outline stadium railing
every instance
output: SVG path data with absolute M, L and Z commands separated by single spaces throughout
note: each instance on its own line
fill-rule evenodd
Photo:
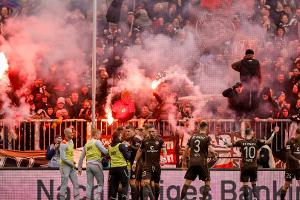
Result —
M 67 120 L 31 120 L 19 122 L 14 126 L 8 125 L 9 123 L 4 120 L 0 120 L 0 149 L 6 149 L 23 151 L 34 150 L 46 150 L 49 145 L 53 142 L 56 135 L 63 135 L 64 128 L 73 126 L 75 134 L 74 139 L 75 148 L 82 147 L 90 136 L 92 126 L 91 122 L 80 119 L 69 119 Z M 280 127 L 280 134 L 275 135 L 275 141 L 277 141 L 284 145 L 286 140 L 292 136 L 293 136 L 298 124 L 288 119 L 275 119 L 271 121 L 267 119 L 261 119 L 256 121 L 247 119 L 207 119 L 209 126 L 209 133 L 212 135 L 226 135 L 231 136 L 231 138 L 242 136 L 246 127 L 251 127 L 255 130 L 257 138 L 263 139 L 268 137 L 271 133 L 271 132 L 275 125 Z M 187 133 L 186 124 L 187 121 L 181 120 L 175 122 L 165 121 L 160 121 L 153 119 L 148 119 L 146 123 L 155 125 L 159 131 L 163 136 L 174 136 L 179 134 L 182 138 Z M 96 128 L 102 131 L 102 135 L 105 137 L 109 137 L 118 126 L 126 126 L 130 124 L 136 127 L 141 127 L 146 121 L 142 119 L 134 119 L 123 123 L 115 121 L 110 125 L 105 118 L 97 121 Z M 180 147 L 185 144 L 180 143 Z

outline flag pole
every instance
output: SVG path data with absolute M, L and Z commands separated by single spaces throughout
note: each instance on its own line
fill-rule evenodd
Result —
M 92 128 L 93 130 L 96 126 L 95 127 L 96 121 L 96 82 L 96 52 L 97 34 L 97 0 L 93 0 L 93 29 L 92 48 Z

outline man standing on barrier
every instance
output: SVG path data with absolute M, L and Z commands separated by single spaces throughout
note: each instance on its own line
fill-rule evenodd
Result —
M 297 128 L 296 132 L 296 136 L 288 140 L 286 145 L 287 155 L 287 160 L 285 172 L 285 182 L 281 189 L 280 196 L 281 196 L 281 200 L 284 200 L 288 189 L 290 186 L 294 177 L 297 181 L 300 186 L 300 128 Z
M 150 125 L 145 130 L 147 135 L 142 142 L 141 146 L 137 152 L 135 159 L 132 166 L 132 169 L 135 173 L 137 163 L 141 157 L 143 153 L 145 159 L 144 164 L 142 170 L 142 182 L 141 184 L 143 188 L 143 199 L 147 199 L 149 196 L 151 200 L 157 199 L 155 200 L 159 200 L 160 190 L 160 185 L 159 185 L 161 174 L 160 162 L 162 166 L 167 162 L 166 158 L 167 154 L 166 148 L 164 142 L 160 136 L 159 136 L 157 131 L 154 126 Z M 155 182 L 154 183 L 154 196 L 151 187 L 151 181 Z M 161 163 L 160 160 L 160 155 L 161 149 L 163 153 L 163 157 Z
M 210 188 L 210 173 L 208 167 L 207 158 L 208 160 L 208 154 L 212 154 L 215 158 L 217 155 L 213 148 L 211 144 L 211 138 L 207 135 L 208 125 L 206 122 L 202 121 L 199 126 L 199 130 L 196 128 L 195 132 L 188 142 L 183 154 L 183 168 L 186 168 L 186 162 L 189 151 L 190 153 L 190 159 L 189 166 L 185 175 L 185 182 L 181 192 L 181 200 L 185 198 L 188 189 L 191 184 L 196 178 L 198 176 L 200 180 L 204 181 L 205 183 L 204 189 L 202 191 L 202 199 L 205 200 L 209 194 Z
M 98 130 L 93 128 L 92 133 L 92 137 L 85 145 L 81 154 L 81 156 L 78 165 L 78 174 L 81 175 L 82 170 L 82 166 L 84 158 L 86 157 L 87 165 L 86 169 L 87 183 L 86 192 L 87 200 L 93 199 L 92 198 L 92 193 L 94 186 L 94 177 L 96 178 L 97 184 L 96 190 L 96 194 L 94 198 L 96 200 L 100 200 L 103 187 L 104 179 L 101 162 L 101 152 L 105 154 L 105 155 L 108 154 L 108 150 L 103 146 L 101 140 L 100 142 L 101 132 Z
M 66 198 L 67 192 L 68 180 L 70 177 L 71 183 L 72 181 L 73 187 L 74 199 L 77 200 L 79 199 L 79 187 L 78 180 L 76 172 L 76 168 L 74 158 L 74 144 L 72 138 L 73 138 L 73 134 L 72 129 L 68 128 L 67 127 L 64 131 L 65 139 L 61 142 L 60 147 L 60 166 L 61 180 L 61 184 L 59 194 L 59 199 L 61 200 L 65 200 Z
M 109 200 L 113 200 L 117 199 L 117 197 L 118 189 L 120 182 L 122 187 L 119 199 L 123 200 L 127 200 L 128 187 L 129 175 L 127 167 L 127 161 L 131 157 L 130 153 L 126 144 L 122 144 L 122 136 L 124 129 L 120 127 L 113 133 L 112 138 L 112 142 L 109 147 L 108 150 L 110 157 L 111 162 L 111 166 L 109 170 Z
M 263 146 L 267 144 L 271 144 L 272 141 L 274 137 L 279 131 L 279 127 L 276 126 L 274 129 L 272 134 L 268 140 L 260 140 L 255 138 L 255 136 L 254 132 L 251 128 L 247 128 L 245 131 L 245 139 L 236 141 L 235 143 L 231 144 L 230 144 L 225 140 L 221 138 L 224 142 L 224 144 L 228 147 L 239 147 L 240 149 L 242 160 L 241 159 L 240 170 L 240 180 L 243 184 L 243 188 L 242 189 L 244 197 L 245 200 L 253 199 L 248 196 L 250 195 L 248 183 L 250 179 L 250 181 L 252 185 L 252 192 L 254 197 L 258 199 L 259 197 L 256 186 L 257 178 L 257 172 L 258 168 L 257 161 L 257 151 Z

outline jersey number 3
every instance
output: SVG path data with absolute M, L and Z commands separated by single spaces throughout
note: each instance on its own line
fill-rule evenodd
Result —
M 200 151 L 200 140 L 195 140 L 194 143 L 195 141 L 195 146 L 194 151 L 195 153 L 199 153 Z

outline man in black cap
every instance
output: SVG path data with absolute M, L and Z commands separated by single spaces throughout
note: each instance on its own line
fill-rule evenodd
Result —
M 248 91 L 244 90 L 243 84 L 241 82 L 237 82 L 236 84 L 229 88 L 223 91 L 222 94 L 223 96 L 228 98 L 228 105 L 229 109 L 234 110 L 236 113 L 237 117 L 243 117 L 247 112 L 251 110 L 251 107 L 249 107 L 249 103 L 248 102 L 250 99 L 250 94 Z
M 260 84 L 262 80 L 261 73 L 260 64 L 258 60 L 254 59 L 254 51 L 251 49 L 247 49 L 245 53 L 245 55 L 243 59 L 232 64 L 232 68 L 236 71 L 240 72 L 240 80 L 243 84 L 246 90 L 248 90 L 250 93 L 249 103 L 249 107 L 253 107 L 253 100 L 257 98 L 258 90 Z
M 249 84 L 249 83 L 254 81 L 254 80 L 259 83 L 261 82 L 261 73 L 260 64 L 258 60 L 254 59 L 254 51 L 251 49 L 247 49 L 245 55 L 243 59 L 239 61 L 232 64 L 232 68 L 236 71 L 240 72 L 240 81 L 245 84 Z

